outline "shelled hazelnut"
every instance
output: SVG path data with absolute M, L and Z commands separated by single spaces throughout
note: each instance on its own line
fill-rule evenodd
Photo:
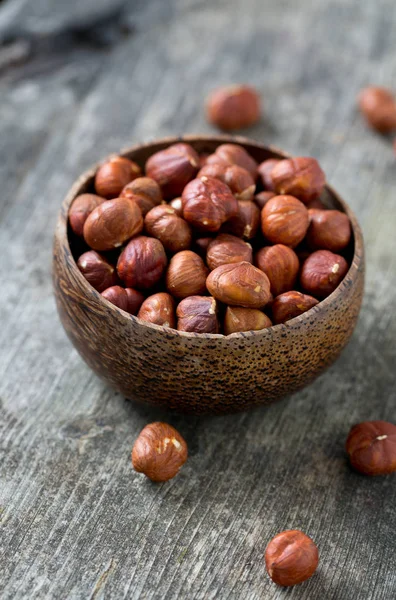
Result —
M 360 91 L 358 98 L 358 105 L 369 126 L 381 133 L 388 133 L 396 129 L 396 99 L 390 90 L 382 87 L 369 86 Z
M 124 288 L 118 285 L 114 285 L 104 290 L 101 294 L 104 298 L 119 308 L 131 314 L 135 315 L 139 309 L 144 300 L 144 296 L 139 291 L 129 288 Z
M 143 301 L 137 316 L 141 319 L 148 322 L 167 327 L 175 328 L 176 323 L 175 316 L 175 302 L 171 295 L 167 293 L 160 292 L 150 296 Z
M 265 191 L 275 192 L 275 189 L 271 174 L 275 166 L 280 163 L 281 159 L 267 159 L 258 165 L 258 173 L 263 185 Z
M 260 210 L 256 204 L 252 201 L 238 201 L 238 211 L 236 215 L 228 220 L 221 228 L 224 232 L 227 232 L 239 237 L 242 237 L 247 240 L 251 240 L 255 237 L 260 226 Z
M 224 321 L 224 334 L 229 335 L 233 333 L 256 330 L 260 330 L 272 326 L 272 323 L 268 316 L 263 312 L 257 309 L 228 306 L 226 310 Z
M 223 264 L 235 263 L 245 261 L 252 262 L 252 247 L 241 239 L 235 236 L 228 234 L 221 234 L 211 241 L 207 249 L 206 260 L 208 267 L 212 270 Z
M 175 253 L 189 248 L 192 240 L 192 236 L 190 227 L 184 219 L 178 216 L 174 208 L 167 204 L 157 206 L 152 209 L 146 214 L 144 222 L 146 232 L 150 235 L 160 240 L 167 251 Z
M 73 202 L 69 210 L 69 222 L 71 227 L 75 234 L 81 237 L 83 236 L 83 230 L 85 222 L 92 211 L 106 200 L 94 194 L 85 193 L 78 196 Z
M 219 88 L 213 91 L 207 100 L 206 109 L 208 121 L 212 123 L 225 131 L 230 131 L 248 127 L 256 123 L 260 117 L 260 98 L 255 89 L 250 86 L 244 85 L 231 85 Z
M 255 265 L 266 274 L 270 281 L 271 289 L 271 293 L 276 296 L 293 289 L 296 282 L 300 266 L 298 258 L 295 252 L 290 248 L 282 244 L 273 245 L 261 248 L 255 255 Z
M 275 244 L 283 244 L 292 248 L 298 245 L 305 237 L 309 224 L 309 218 L 308 211 L 302 202 L 290 195 L 279 195 L 268 201 L 262 210 L 261 219 L 262 232 L 269 241 Z
M 111 199 L 119 197 L 122 190 L 129 182 L 141 175 L 141 169 L 136 163 L 126 158 L 118 156 L 114 156 L 100 166 L 95 175 L 95 190 L 98 195 L 107 199 Z
M 299 584 L 305 581 L 311 577 L 317 569 L 319 561 L 319 555 L 317 546 L 309 536 L 298 530 L 287 530 L 278 534 L 271 540 L 266 549 L 265 554 L 265 562 L 267 571 L 272 580 L 277 584 L 281 586 L 291 586 Z
M 177 143 L 152 155 L 147 161 L 146 166 L 146 172 L 147 176 L 155 180 L 159 185 L 165 198 L 170 199 L 181 195 L 186 184 L 194 178 L 199 168 L 199 157 L 195 150 L 188 144 L 184 143 Z
M 209 244 L 211 243 L 214 238 L 212 237 L 206 236 L 208 237 L 200 237 L 194 240 L 193 246 L 193 250 L 203 258 L 205 258 Z
M 119 197 L 132 199 L 139 207 L 144 217 L 152 208 L 162 203 L 162 197 L 161 190 L 157 182 L 148 177 L 139 177 L 126 185 L 122 190 Z
M 167 263 L 167 257 L 163 245 L 159 240 L 145 236 L 138 236 L 129 242 L 122 252 L 118 260 L 117 267 L 117 271 L 120 278 L 127 287 L 136 288 L 143 290 L 149 289 L 155 285 L 160 280 L 164 273 Z
M 340 211 L 336 210 L 329 210 L 309 209 L 309 226 L 306 237 L 306 241 L 309 247 L 314 250 L 323 249 L 329 250 L 333 252 L 338 252 L 344 249 L 348 246 L 351 236 L 351 228 L 348 216 Z
M 356 470 L 366 475 L 384 475 L 396 472 L 396 425 L 385 421 L 378 420 L 359 423 L 351 428 L 346 443 L 346 450 L 349 456 L 351 466 Z
M 269 191 L 262 191 L 264 192 L 260 192 L 254 196 L 254 200 L 260 210 L 263 209 L 269 200 L 276 196 L 275 192 Z
M 192 226 L 199 230 L 213 232 L 218 231 L 223 223 L 238 213 L 238 206 L 237 201 L 228 186 L 219 180 L 211 177 L 202 176 L 189 182 L 184 189 L 182 195 L 183 217 Z
M 270 298 L 270 283 L 268 277 L 261 271 L 248 262 L 242 262 L 238 263 L 225 264 L 218 267 L 211 272 L 207 278 L 206 285 L 211 295 L 224 304 L 249 308 L 262 308 L 267 304 Z
M 197 178 L 204 176 L 211 177 L 218 179 L 227 185 L 237 200 L 250 200 L 253 198 L 256 186 L 251 174 L 245 169 L 237 165 L 226 165 L 218 163 L 207 164 L 199 170 Z
M 218 146 L 215 152 L 206 158 L 206 164 L 219 163 L 225 165 L 237 165 L 247 170 L 252 176 L 254 181 L 256 181 L 258 170 L 258 164 L 249 154 L 245 149 L 237 144 L 232 144 L 228 143 Z
M 348 264 L 343 257 L 326 250 L 318 250 L 310 255 L 305 261 L 301 269 L 300 280 L 301 285 L 304 290 L 313 296 L 321 299 L 326 297 L 333 292 L 345 276 L 348 270 Z
M 118 280 L 117 273 L 115 267 L 102 256 L 95 251 L 91 250 L 84 253 L 77 259 L 77 266 L 85 278 L 98 292 L 102 292 L 106 289 L 116 284 Z
M 90 213 L 85 222 L 83 230 L 84 238 L 86 242 L 92 249 L 100 251 L 110 250 L 119 247 L 125 242 L 142 231 L 143 227 L 143 221 L 142 214 L 139 207 L 125 198 L 120 198 L 113 200 L 109 200 L 101 204 Z
M 185 250 L 177 253 L 171 259 L 166 275 L 166 286 L 168 291 L 176 298 L 185 298 L 189 296 L 200 295 L 206 293 L 206 278 L 208 274 L 208 270 L 201 257 L 197 254 L 189 250 Z
M 323 190 L 325 183 L 325 175 L 316 159 L 308 157 L 297 157 L 295 158 L 285 159 L 278 162 L 271 171 L 270 175 L 274 189 L 279 195 L 289 195 L 297 197 L 300 201 L 306 204 L 319 197 Z
M 271 305 L 272 316 L 275 324 L 284 323 L 302 314 L 318 304 L 318 300 L 310 296 L 297 291 L 288 291 L 275 297 Z
M 208 296 L 190 296 L 182 300 L 179 304 L 176 311 L 177 319 L 177 329 L 180 331 L 200 333 L 209 333 L 216 334 L 219 330 L 219 326 L 217 314 L 217 304 L 215 298 Z

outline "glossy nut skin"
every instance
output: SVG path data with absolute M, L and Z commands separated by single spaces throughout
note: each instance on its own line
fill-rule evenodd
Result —
M 211 241 L 207 249 L 206 260 L 208 267 L 212 270 L 223 264 L 236 263 L 245 261 L 252 262 L 252 247 L 247 243 L 238 237 L 228 234 L 219 234 L 215 239 Z
M 132 464 L 136 472 L 144 473 L 150 479 L 155 482 L 163 482 L 173 478 L 178 472 L 187 459 L 188 451 L 186 442 L 176 429 L 166 423 L 160 422 L 155 422 L 146 426 L 141 432 L 134 445 L 132 452 Z
M 211 272 L 207 278 L 206 285 L 211 295 L 221 302 L 233 306 L 239 306 L 247 308 L 262 308 L 267 304 L 271 297 L 270 290 L 270 284 L 267 276 L 261 271 L 246 261 L 241 263 L 226 264 L 218 267 Z
M 85 193 L 78 196 L 73 202 L 69 211 L 69 222 L 72 229 L 75 234 L 81 237 L 83 236 L 83 230 L 85 222 L 88 217 L 93 210 L 106 200 L 94 194 Z
M 322 192 L 326 182 L 325 175 L 316 159 L 309 157 L 297 157 L 294 158 L 282 160 L 271 170 L 271 176 L 274 188 L 277 193 L 283 195 L 291 195 L 297 197 L 302 203 L 306 204 L 319 197 Z
M 276 296 L 271 305 L 272 314 L 274 323 L 277 324 L 284 323 L 302 314 L 318 304 L 318 300 L 310 296 L 297 291 L 289 291 Z
M 285 195 L 280 195 L 273 198 L 268 201 L 262 210 L 261 215 L 261 225 L 262 231 L 266 239 L 275 244 L 283 244 L 292 248 L 296 247 L 305 237 L 309 224 L 309 217 L 308 212 L 303 203 L 293 196 Z
M 192 295 L 200 295 L 206 293 L 206 278 L 209 272 L 202 259 L 199 255 L 189 250 L 185 250 L 177 253 L 171 259 L 166 275 L 166 286 L 170 294 L 177 298 L 185 298 Z
M 339 252 L 347 247 L 351 238 L 351 226 L 348 216 L 340 211 L 336 210 L 328 210 L 308 209 L 310 222 L 306 237 L 306 241 L 313 250 L 324 249 L 334 252 Z
M 98 195 L 107 199 L 111 199 L 119 197 L 122 190 L 129 182 L 141 175 L 141 168 L 134 162 L 124 157 L 116 156 L 111 158 L 99 167 L 95 176 L 95 190 Z
M 119 308 L 131 314 L 135 315 L 140 307 L 140 306 L 144 300 L 144 296 L 138 291 L 130 288 L 126 288 L 116 285 L 108 288 L 101 293 L 104 298 Z
M 267 275 L 270 281 L 271 287 L 271 293 L 275 296 L 291 290 L 295 287 L 300 265 L 296 253 L 290 248 L 282 244 L 273 245 L 262 248 L 255 254 L 255 265 Z
M 121 254 L 118 260 L 117 267 L 118 275 L 127 287 L 143 290 L 149 289 L 159 282 L 165 271 L 167 263 L 167 257 L 162 243 L 157 239 L 144 236 L 139 236 L 130 241 Z
M 396 99 L 388 89 L 381 87 L 370 86 L 362 89 L 358 97 L 358 105 L 369 126 L 381 133 L 389 133 L 396 128 Z
M 325 298 L 335 290 L 341 282 L 348 270 L 348 264 L 343 257 L 326 250 L 318 250 L 310 255 L 305 261 L 302 267 L 300 275 L 300 282 L 303 289 L 309 294 L 321 299 Z
M 218 179 L 227 185 L 237 200 L 250 200 L 253 198 L 256 186 L 251 174 L 245 169 L 237 165 L 225 165 L 218 163 L 212 163 L 206 165 L 200 169 L 197 178 L 204 176 L 211 177 Z
M 120 197 L 128 198 L 134 201 L 139 207 L 144 217 L 151 209 L 163 202 L 161 190 L 157 182 L 148 177 L 139 177 L 127 184 L 120 193 Z
M 269 191 L 262 191 L 264 192 L 260 192 L 254 196 L 254 200 L 259 209 L 262 210 L 269 200 L 276 196 L 277 195 L 273 192 Z
M 377 475 L 384 475 L 396 472 L 396 425 L 388 422 L 387 421 L 369 421 L 360 423 L 351 428 L 346 443 L 346 450 L 349 456 L 351 466 L 356 470 L 366 475 L 374 476 Z
M 230 131 L 248 127 L 256 123 L 260 118 L 260 98 L 255 89 L 250 86 L 244 85 L 233 85 L 219 88 L 213 91 L 207 100 L 206 111 L 208 121 L 225 131 Z
M 319 555 L 317 546 L 309 536 L 298 530 L 288 530 L 278 534 L 271 540 L 266 549 L 265 554 L 265 562 L 267 571 L 272 580 L 278 585 L 283 586 L 291 586 L 302 583 L 311 577 L 316 570 L 319 562 Z
M 182 196 L 183 212 L 184 219 L 194 227 L 202 231 L 210 231 L 214 232 L 219 230 L 222 224 L 237 213 L 238 207 L 237 201 L 231 192 L 228 186 L 219 180 L 214 178 L 203 176 L 192 181 L 184 188 Z
M 257 177 L 257 170 L 258 164 L 243 147 L 237 144 L 232 144 L 228 143 L 226 144 L 222 144 L 216 148 L 215 152 L 207 157 L 206 164 L 219 163 L 225 165 L 237 165 L 247 170 L 256 182 Z
M 275 190 L 271 175 L 272 171 L 276 165 L 280 162 L 280 159 L 267 159 L 258 165 L 258 173 L 262 183 L 265 191 L 270 191 L 274 192 Z
M 117 273 L 115 267 L 111 264 L 101 255 L 94 251 L 89 251 L 82 254 L 77 261 L 77 265 L 80 271 L 85 278 L 98 292 L 102 292 L 109 287 L 115 285 L 118 280 Z
M 174 209 L 169 205 L 164 204 L 155 207 L 148 212 L 144 221 L 145 229 L 148 234 L 160 240 L 167 251 L 174 253 L 182 250 L 187 249 L 191 246 L 192 238 L 191 228 L 183 218 L 179 217 Z
M 120 199 L 110 200 L 105 202 L 92 211 L 86 220 L 84 225 L 83 232 L 85 241 L 92 249 L 100 251 L 110 250 L 119 247 L 126 241 L 139 233 L 143 228 L 143 218 L 139 207 L 134 203 L 125 198 L 118 198 Z
M 175 328 L 176 323 L 175 314 L 175 303 L 173 298 L 167 293 L 161 292 L 150 296 L 143 301 L 137 316 L 141 319 L 148 322 L 167 327 Z
M 188 144 L 184 143 L 177 143 L 152 155 L 146 162 L 146 174 L 157 182 L 161 188 L 164 198 L 170 199 L 181 195 L 186 184 L 194 178 L 199 168 L 199 157 L 195 150 Z
M 242 237 L 246 240 L 252 240 L 256 235 L 260 226 L 260 210 L 254 201 L 238 201 L 238 213 L 226 222 L 222 227 L 222 231 L 230 233 L 238 237 Z
M 213 297 L 193 295 L 183 299 L 179 304 L 176 311 L 177 319 L 177 329 L 180 331 L 200 333 L 208 333 L 215 334 L 219 332 L 219 324 L 217 314 L 217 305 L 216 301 Z
M 259 330 L 272 326 L 272 322 L 267 315 L 258 309 L 237 307 L 232 307 L 228 306 L 226 310 L 224 321 L 224 334 L 229 335 L 233 333 L 246 331 Z

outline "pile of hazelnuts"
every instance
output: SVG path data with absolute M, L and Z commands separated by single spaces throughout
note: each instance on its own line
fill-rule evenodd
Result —
M 126 158 L 115 155 L 98 168 L 94 182 L 95 194 L 82 194 L 75 199 L 69 210 L 69 224 L 74 233 L 82 238 L 90 249 L 79 256 L 77 263 L 82 274 L 103 297 L 121 309 L 145 321 L 187 332 L 230 335 L 235 332 L 258 330 L 287 321 L 307 311 L 334 291 L 348 271 L 348 262 L 342 254 L 350 244 L 351 228 L 348 216 L 340 211 L 327 209 L 320 199 L 326 177 L 315 158 L 267 159 L 259 165 L 240 144 L 222 144 L 211 155 L 200 155 L 188 143 L 176 143 L 152 155 L 146 162 L 144 177 L 140 166 Z

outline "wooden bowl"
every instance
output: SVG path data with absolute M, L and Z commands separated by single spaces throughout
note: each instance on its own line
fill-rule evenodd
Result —
M 364 248 L 361 230 L 354 215 L 346 203 L 328 186 L 321 199 L 329 206 L 344 211 L 351 220 L 353 235 L 349 257 L 351 266 L 344 280 L 332 294 L 306 313 L 283 324 L 259 331 L 236 333 L 229 336 L 180 332 L 144 322 L 109 303 L 87 282 L 78 269 L 71 248 L 76 242 L 68 228 L 67 218 L 69 206 L 77 195 L 92 190 L 95 167 L 84 174 L 75 182 L 63 203 L 55 233 L 53 268 L 53 282 L 59 315 L 69 338 L 87 363 L 101 378 L 126 397 L 184 412 L 217 414 L 242 411 L 261 404 L 269 404 L 301 388 L 310 382 L 337 358 L 353 332 L 361 305 L 364 283 Z M 241 137 L 219 136 L 187 136 L 183 138 L 169 138 L 131 148 L 122 153 L 142 166 L 153 153 L 181 140 L 188 142 L 199 152 L 212 153 L 221 143 L 230 142 L 241 144 L 259 162 L 271 157 L 283 158 L 287 155 L 276 149 Z

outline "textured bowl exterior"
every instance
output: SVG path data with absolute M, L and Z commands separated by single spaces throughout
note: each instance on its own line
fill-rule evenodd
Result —
M 119 309 L 104 299 L 91 287 L 78 270 L 69 245 L 67 218 L 69 206 L 76 196 L 91 189 L 95 168 L 80 177 L 68 194 L 62 206 L 55 233 L 53 263 L 53 283 L 59 315 L 68 336 L 85 361 L 104 380 L 129 399 L 138 400 L 184 412 L 199 414 L 222 414 L 246 410 L 261 404 L 269 404 L 303 387 L 310 382 L 335 360 L 348 341 L 355 327 L 362 300 L 364 281 L 364 250 L 362 234 L 354 214 L 332 189 L 327 187 L 323 196 L 327 205 L 345 211 L 351 220 L 354 240 L 351 266 L 342 283 L 330 296 L 306 313 L 286 323 L 259 331 L 233 334 L 229 336 L 184 333 L 143 322 Z M 232 142 L 241 144 L 260 162 L 270 157 L 282 158 L 287 156 L 278 150 L 238 136 L 186 136 L 181 140 L 188 142 L 199 152 L 213 152 L 219 144 Z M 151 154 L 182 138 L 169 138 L 157 142 L 137 146 L 122 153 L 142 166 Z

